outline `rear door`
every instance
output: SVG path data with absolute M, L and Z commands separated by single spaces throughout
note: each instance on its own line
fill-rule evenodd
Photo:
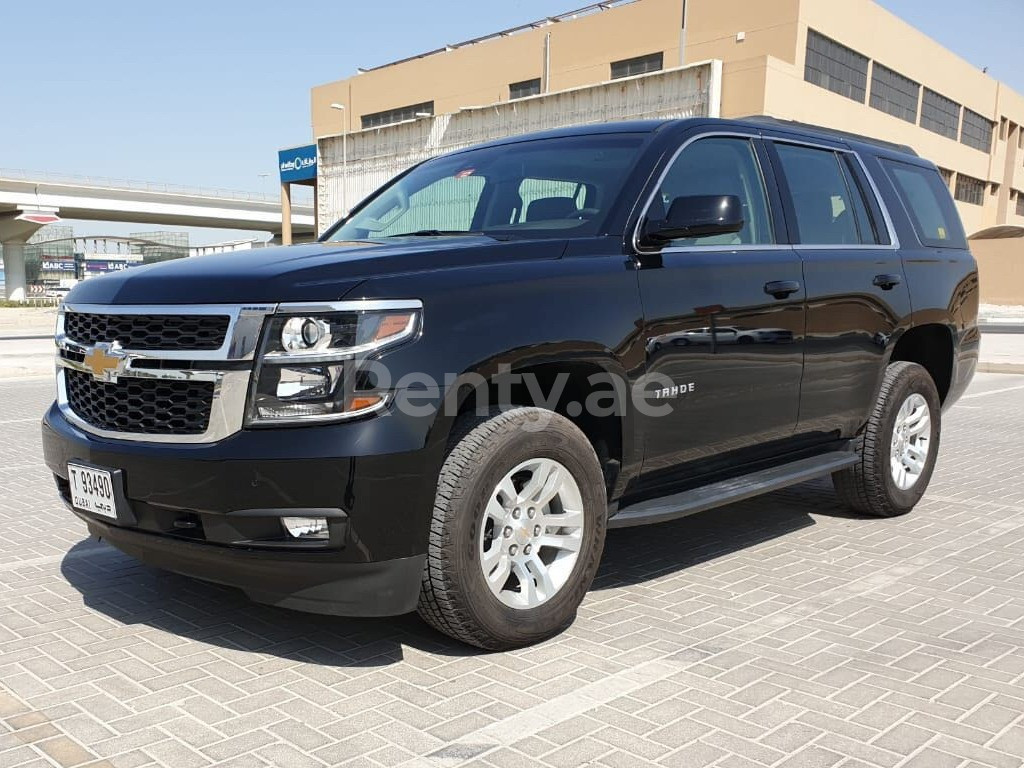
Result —
M 657 252 L 645 252 L 638 246 L 648 374 L 657 381 L 660 399 L 652 402 L 668 413 L 637 415 L 645 442 L 644 474 L 655 483 L 702 473 L 725 454 L 758 445 L 770 453 L 774 442 L 792 436 L 797 420 L 803 348 L 804 309 L 800 258 L 779 229 L 783 221 L 768 162 L 756 137 L 736 135 L 694 137 L 683 145 L 666 169 L 648 203 L 644 219 L 663 219 L 674 198 L 697 195 L 737 195 L 743 207 L 744 225 L 739 233 L 672 241 Z
M 911 317 L 910 297 L 893 228 L 878 200 L 875 187 L 858 156 L 841 145 L 831 147 L 776 140 L 768 143 L 784 199 L 789 228 L 802 260 L 807 306 L 805 356 L 798 434 L 853 434 L 866 420 L 876 396 L 890 339 Z

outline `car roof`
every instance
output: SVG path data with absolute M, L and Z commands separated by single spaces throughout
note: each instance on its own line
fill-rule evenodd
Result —
M 700 117 L 695 118 L 639 120 L 596 123 L 564 127 L 501 138 L 455 151 L 449 154 L 456 154 L 480 148 L 488 148 L 542 139 L 615 134 L 650 134 L 669 128 L 712 126 L 721 129 L 731 128 L 759 132 L 782 132 L 791 137 L 805 138 L 809 140 L 822 139 L 841 143 L 849 148 L 881 155 L 896 156 L 921 162 L 918 155 L 911 147 L 870 137 L 823 127 L 765 116 L 753 116 L 740 119 L 727 119 Z

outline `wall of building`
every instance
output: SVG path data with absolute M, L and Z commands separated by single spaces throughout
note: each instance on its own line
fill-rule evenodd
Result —
M 435 114 L 454 112 L 462 108 L 509 100 L 509 84 L 543 76 L 546 38 L 550 34 L 550 91 L 559 91 L 609 80 L 611 62 L 661 51 L 666 69 L 680 65 L 683 0 L 641 0 L 585 15 L 575 19 L 557 22 L 414 59 L 313 88 L 311 96 L 313 138 L 340 133 L 347 124 L 348 130 L 360 130 L 360 116 L 433 100 Z M 346 105 L 344 116 L 329 106 L 336 102 Z
M 1024 305 L 1024 237 L 981 240 L 977 239 L 971 241 L 970 246 L 979 266 L 981 302 L 987 304 L 1019 306 Z
M 762 0 L 758 3 L 747 0 L 687 0 L 684 58 L 687 63 L 719 58 L 728 63 L 770 55 L 786 61 L 795 62 L 801 4 L 801 0 Z
M 1024 190 L 1024 134 L 1019 127 L 1024 121 L 1024 97 L 970 64 L 871 0 L 774 0 L 757 4 L 734 0 L 690 0 L 687 21 L 685 56 L 688 61 L 712 55 L 724 61 L 722 111 L 724 118 L 763 114 L 841 129 L 908 145 L 943 168 L 988 182 L 983 205 L 961 202 L 956 203 L 969 234 L 998 224 L 1017 223 L 1015 192 Z M 982 115 L 998 125 L 990 154 L 870 107 L 868 96 L 862 104 L 803 80 L 808 30 L 816 31 Z
M 473 106 L 508 101 L 508 84 L 543 75 L 545 41 L 550 34 L 550 91 L 592 86 L 610 79 L 610 62 L 662 51 L 666 68 L 716 59 L 723 62 L 721 108 L 723 118 L 763 114 L 841 129 L 908 145 L 944 169 L 987 182 L 982 205 L 959 201 L 957 205 L 969 234 L 1000 224 L 1020 224 L 1024 218 L 1016 213 L 1017 199 L 1024 191 L 1024 97 L 967 62 L 871 0 L 685 0 L 634 0 L 602 10 L 427 55 L 312 89 L 312 118 L 316 137 L 361 129 L 360 115 L 433 100 L 437 116 Z M 869 94 L 862 104 L 803 80 L 808 32 L 812 29 L 832 39 L 901 74 L 997 123 L 992 149 L 987 153 L 870 107 Z M 329 108 L 331 101 L 348 105 L 344 114 Z

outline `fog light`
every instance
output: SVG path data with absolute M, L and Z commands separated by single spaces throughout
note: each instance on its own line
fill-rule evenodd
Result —
M 282 517 L 281 521 L 285 530 L 292 538 L 304 540 L 327 540 L 329 536 L 327 517 Z

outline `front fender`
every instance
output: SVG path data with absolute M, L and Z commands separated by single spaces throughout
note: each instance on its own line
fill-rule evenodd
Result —
M 394 383 L 400 386 L 395 407 L 400 407 L 403 394 L 415 393 L 423 415 L 409 423 L 424 446 L 446 446 L 458 411 L 472 387 L 452 386 L 493 381 L 502 371 L 516 373 L 542 366 L 565 364 L 617 376 L 630 386 L 644 371 L 644 351 L 641 339 L 642 315 L 636 271 L 622 255 L 611 253 L 607 242 L 598 241 L 591 254 L 552 260 L 539 260 L 385 277 L 365 282 L 351 298 L 419 298 L 423 303 L 423 331 L 418 339 L 380 358 Z M 635 422 L 627 408 L 623 417 L 624 464 L 640 451 Z

